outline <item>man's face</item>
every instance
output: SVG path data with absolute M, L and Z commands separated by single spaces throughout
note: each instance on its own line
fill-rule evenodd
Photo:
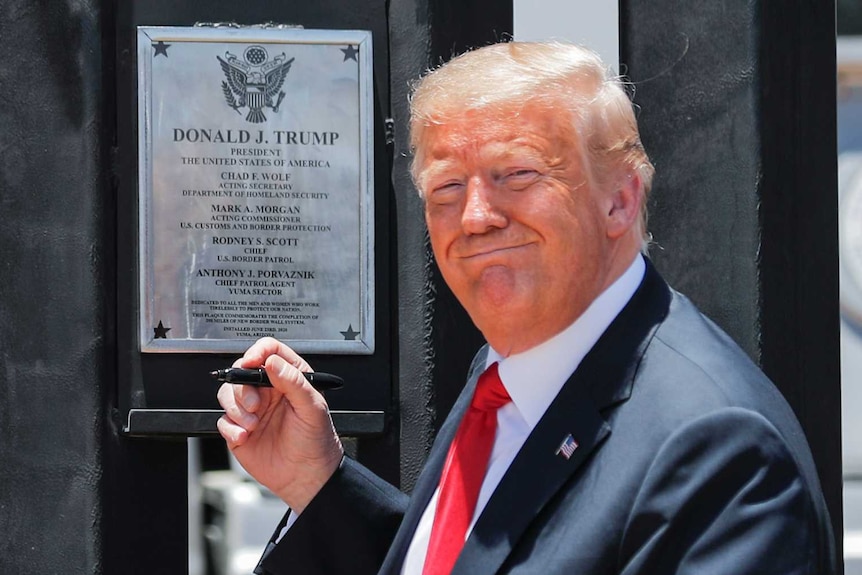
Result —
M 492 346 L 505 355 L 524 351 L 551 337 L 572 323 L 608 284 L 609 261 L 614 252 L 606 231 L 606 215 L 610 210 L 610 196 L 591 187 L 578 140 L 567 115 L 529 106 L 500 113 L 476 112 L 424 129 L 417 179 L 426 199 L 425 214 L 433 250 L 444 279 Z

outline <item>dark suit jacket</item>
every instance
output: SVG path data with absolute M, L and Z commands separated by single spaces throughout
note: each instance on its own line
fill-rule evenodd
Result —
M 650 264 L 644 280 L 634 296 L 569 379 L 517 455 L 476 524 L 452 573 L 460 575 L 521 574 L 525 575 L 672 574 L 832 574 L 835 570 L 835 553 L 829 519 L 812 458 L 799 423 L 779 392 L 727 335 L 700 314 L 686 298 L 670 290 Z M 410 500 L 353 461 L 346 461 L 277 546 L 261 561 L 266 573 L 327 575 L 398 574 L 417 523 L 438 482 L 445 455 L 485 360 L 484 349 L 473 362 L 467 386 L 441 429 Z M 569 433 L 579 444 L 570 460 L 554 453 Z

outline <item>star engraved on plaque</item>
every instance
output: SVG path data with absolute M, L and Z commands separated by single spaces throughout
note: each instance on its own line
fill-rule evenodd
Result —
M 162 41 L 160 41 L 151 45 L 154 50 L 154 57 L 162 54 L 166 58 L 168 57 L 167 50 L 171 45 L 170 44 L 166 44 Z
M 153 328 L 154 334 L 154 339 L 167 339 L 167 332 L 172 329 L 169 327 L 165 327 L 162 321 L 159 321 L 158 325 Z
M 356 339 L 356 337 L 360 332 L 353 330 L 352 325 L 349 325 L 346 331 L 342 331 L 340 332 L 346 341 L 352 341 Z
M 354 61 L 358 61 L 357 59 L 358 49 L 351 45 L 346 48 L 340 50 L 344 53 L 344 61 L 352 60 Z

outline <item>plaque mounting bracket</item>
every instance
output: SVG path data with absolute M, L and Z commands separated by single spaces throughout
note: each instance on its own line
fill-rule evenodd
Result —
M 198 436 L 218 436 L 216 421 L 225 413 L 221 410 L 153 409 L 131 409 L 122 430 L 124 434 L 133 437 L 160 437 L 164 438 Z M 349 437 L 357 437 L 378 435 L 384 432 L 386 418 L 384 411 L 364 411 L 334 410 L 330 412 L 338 435 Z

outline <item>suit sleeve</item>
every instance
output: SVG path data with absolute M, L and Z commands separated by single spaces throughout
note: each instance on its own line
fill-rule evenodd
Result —
M 402 518 L 408 499 L 404 494 L 349 458 L 344 458 L 340 467 L 298 518 L 278 544 L 269 546 L 256 571 L 272 575 L 300 574 L 305 575 L 373 575 L 378 571 Z
M 730 408 L 702 417 L 672 434 L 658 452 L 635 499 L 620 550 L 621 574 L 626 575 L 666 574 L 695 575 L 816 575 L 832 573 L 831 558 L 823 557 L 822 532 L 814 512 L 816 490 L 807 485 L 786 443 L 774 426 L 759 414 L 737 408 Z

